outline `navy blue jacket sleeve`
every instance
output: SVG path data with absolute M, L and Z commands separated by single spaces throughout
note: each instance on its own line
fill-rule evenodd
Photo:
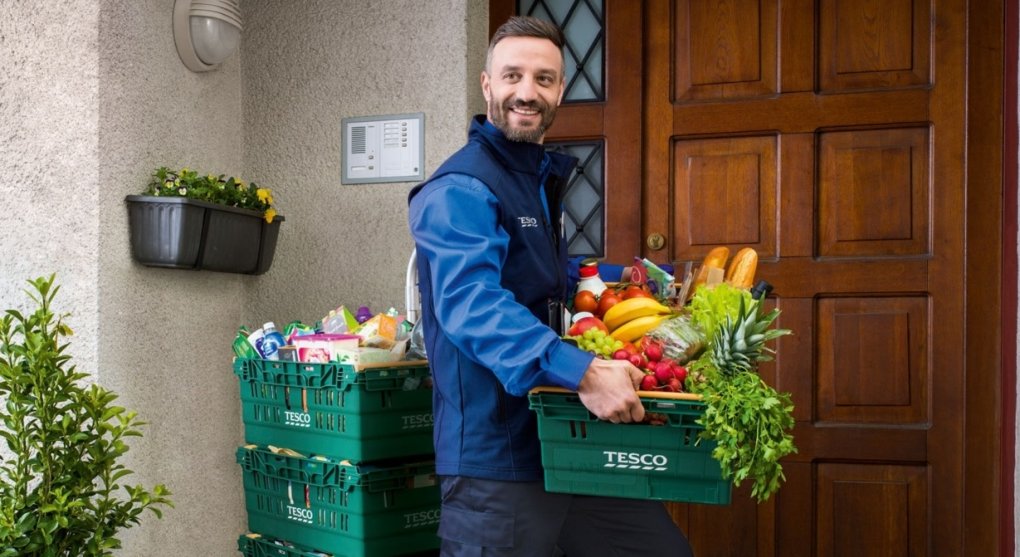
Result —
M 510 236 L 499 226 L 497 199 L 482 182 L 464 175 L 450 174 L 434 181 L 411 200 L 409 218 L 410 229 L 418 250 L 429 261 L 436 317 L 442 332 L 467 357 L 491 370 L 511 395 L 523 396 L 533 387 L 545 385 L 560 386 L 575 390 L 594 356 L 562 341 L 556 333 L 514 300 L 513 294 L 500 285 L 500 271 L 507 254 Z

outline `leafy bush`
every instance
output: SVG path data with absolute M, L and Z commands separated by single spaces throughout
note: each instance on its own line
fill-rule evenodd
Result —
M 117 531 L 138 523 L 145 509 L 161 517 L 160 507 L 171 506 L 170 492 L 162 483 L 148 490 L 139 485 L 120 485 L 122 480 L 133 473 L 117 462 L 128 450 L 125 438 L 142 436 L 138 428 L 143 425 L 134 412 L 113 404 L 118 396 L 98 385 L 81 385 L 88 375 L 76 371 L 60 339 L 73 333 L 63 320 L 68 314 L 56 315 L 50 306 L 59 288 L 52 276 L 28 281 L 36 290 L 27 294 L 39 305 L 30 315 L 9 308 L 0 319 L 0 433 L 8 448 L 0 454 L 0 557 L 27 556 L 50 557 L 105 556 L 121 546 Z

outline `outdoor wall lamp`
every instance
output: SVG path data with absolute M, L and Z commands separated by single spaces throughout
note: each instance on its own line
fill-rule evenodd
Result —
M 242 31 L 242 22 L 237 0 L 175 0 L 173 18 L 173 30 L 176 47 L 181 60 L 188 69 L 197 72 L 208 71 L 214 69 L 237 49 Z

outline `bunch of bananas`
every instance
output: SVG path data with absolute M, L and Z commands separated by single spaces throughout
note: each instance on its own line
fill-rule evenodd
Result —
M 672 313 L 668 307 L 649 297 L 640 296 L 622 300 L 607 310 L 603 317 L 603 321 L 608 329 L 610 336 L 620 341 L 627 342 L 632 342 L 639 339 L 657 326 Z

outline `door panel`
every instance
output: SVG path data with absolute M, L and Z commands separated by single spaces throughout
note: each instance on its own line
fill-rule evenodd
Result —
M 823 132 L 819 134 L 820 147 L 818 156 L 819 230 L 818 257 L 863 257 L 887 255 L 910 255 L 925 256 L 929 254 L 930 226 L 929 131 L 927 127 L 878 130 L 860 130 Z
M 738 244 L 755 248 L 760 257 L 774 257 L 777 237 L 776 218 L 776 200 L 779 189 L 778 180 L 777 137 L 765 136 L 678 140 L 674 142 L 673 201 L 674 228 L 672 236 L 677 252 L 683 254 L 703 253 L 720 244 Z
M 760 2 L 756 0 L 736 0 L 724 2 L 708 2 L 693 0 L 678 0 L 676 4 L 676 19 L 674 49 L 675 71 L 674 98 L 679 100 L 714 99 L 770 95 L 777 92 L 777 21 L 778 5 L 773 2 Z

